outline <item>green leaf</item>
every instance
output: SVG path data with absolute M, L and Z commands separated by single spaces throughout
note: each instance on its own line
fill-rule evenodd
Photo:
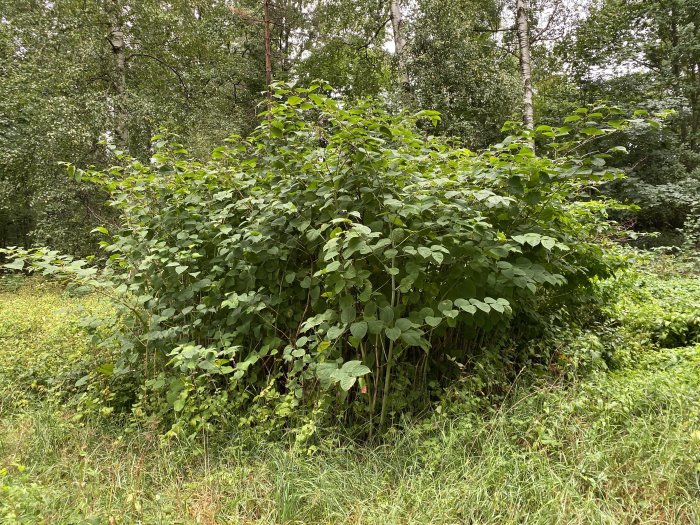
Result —
M 89 381 L 90 377 L 89 375 L 84 375 L 75 382 L 75 386 L 77 387 L 81 387 L 86 385 Z
M 504 313 L 504 307 L 501 303 L 495 302 L 490 304 L 491 309 L 492 309 L 500 313 Z
M 479 300 L 473 299 L 469 301 L 477 308 L 481 310 L 486 313 L 490 313 L 491 309 L 490 305 L 486 303 Z
M 402 331 L 404 331 L 408 330 L 412 327 L 412 323 L 409 319 L 405 318 L 400 318 L 396 320 L 395 325 L 398 328 Z
M 433 327 L 433 328 L 438 326 L 442 321 L 442 317 L 437 317 L 427 316 L 426 318 L 425 316 L 425 321 L 429 326 Z
M 401 335 L 401 329 L 396 327 L 392 327 L 394 328 L 387 328 L 385 329 L 385 333 L 388 339 L 392 341 L 396 341 Z
M 339 304 L 341 311 L 341 321 L 345 324 L 349 324 L 355 320 L 356 316 L 356 311 L 355 307 L 354 300 L 351 295 L 346 295 L 340 298 Z
M 433 253 L 431 249 L 427 247 L 422 246 L 417 248 L 418 253 L 424 258 L 429 258 L 433 255 L 431 254 Z
M 552 249 L 556 244 L 556 239 L 549 237 L 543 237 L 541 240 L 541 245 L 546 249 L 551 251 Z
M 381 308 L 379 312 L 380 319 L 387 325 L 391 324 L 394 319 L 394 312 L 391 306 L 388 305 Z
M 341 368 L 341 371 L 348 375 L 352 377 L 359 377 L 370 373 L 372 371 L 359 360 L 352 360 L 344 363 Z
M 334 261 L 330 263 L 324 268 L 325 273 L 328 273 L 337 271 L 340 267 L 340 262 L 338 261 Z
M 604 135 L 605 133 L 604 131 L 599 128 L 593 127 L 586 127 L 588 128 L 581 129 L 580 132 L 581 133 L 588 136 L 593 136 Z
M 345 331 L 344 327 L 338 326 L 333 326 L 328 329 L 328 330 L 326 334 L 327 339 L 332 340 L 334 340 L 342 336 Z
M 330 387 L 333 382 L 332 378 L 334 373 L 338 371 L 338 364 L 331 362 L 323 362 L 317 364 L 315 372 L 318 379 L 321 384 L 322 388 L 326 389 L 330 388 Z
M 453 304 L 451 300 L 442 300 L 438 305 L 438 310 L 443 313 L 452 309 Z
M 349 376 L 345 376 L 341 378 L 339 383 L 341 388 L 343 391 L 347 391 L 354 385 L 356 381 L 356 377 Z
M 579 115 L 573 115 L 569 116 L 564 119 L 564 123 L 568 123 L 580 121 L 583 118 Z
M 164 310 L 163 310 L 160 315 L 164 318 L 168 318 L 172 317 L 175 313 L 175 309 L 173 308 L 168 308 Z
M 466 299 L 458 298 L 460 299 L 456 299 L 454 303 L 456 307 L 457 307 L 466 312 L 472 314 L 476 313 L 476 307 L 468 301 Z
M 413 330 L 401 333 L 401 338 L 407 345 L 412 346 L 422 346 L 422 340 L 420 332 Z
M 24 268 L 25 264 L 25 260 L 21 258 L 17 258 L 12 261 L 12 262 L 4 264 L 3 267 L 6 268 L 14 270 L 21 270 Z
M 112 376 L 114 372 L 114 364 L 112 363 L 105 363 L 96 368 L 97 372 L 106 376 Z
M 536 233 L 528 233 L 524 235 L 517 235 L 512 237 L 512 239 L 522 245 L 528 244 L 535 247 L 541 243 L 542 236 Z
M 368 327 L 367 322 L 363 321 L 353 323 L 350 327 L 350 331 L 352 335 L 360 340 L 364 338 L 367 333 Z

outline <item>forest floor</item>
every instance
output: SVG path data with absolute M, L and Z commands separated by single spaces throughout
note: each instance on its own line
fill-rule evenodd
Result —
M 629 289 L 612 308 L 620 336 L 624 364 L 613 371 L 590 372 L 575 379 L 518 380 L 503 404 L 487 414 L 449 412 L 438 414 L 392 432 L 381 445 L 353 444 L 338 438 L 310 454 L 279 443 L 244 444 L 233 434 L 210 439 L 166 440 L 144 428 L 128 431 L 113 417 L 80 418 L 56 394 L 65 384 L 70 362 L 94 350 L 78 323 L 79 307 L 95 310 L 101 305 L 94 297 L 72 298 L 55 286 L 34 282 L 0 289 L 0 522 L 4 524 L 261 524 L 284 523 L 325 524 L 700 524 L 700 288 L 700 281 L 695 274 L 680 275 L 657 266 L 652 274 L 647 267 L 625 275 Z

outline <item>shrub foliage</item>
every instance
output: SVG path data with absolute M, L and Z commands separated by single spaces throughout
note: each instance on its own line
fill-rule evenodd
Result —
M 248 138 L 233 136 L 204 163 L 191 160 L 187 151 L 168 137 L 156 137 L 151 164 L 144 164 L 116 152 L 121 164 L 105 172 L 68 168 L 75 178 L 96 183 L 111 194 L 111 204 L 122 216 L 122 229 L 106 234 L 107 267 L 97 279 L 85 272 L 83 283 L 106 287 L 120 298 L 122 315 L 113 332 L 122 350 L 109 372 L 115 380 L 142 388 L 136 410 L 153 409 L 143 392 L 159 392 L 159 410 L 171 409 L 195 426 L 212 419 L 235 416 L 239 422 L 278 428 L 303 412 L 341 414 L 370 432 L 387 425 L 393 414 L 426 398 L 429 391 L 488 351 L 506 358 L 523 326 L 537 322 L 541 313 L 586 294 L 591 277 L 609 274 L 613 264 L 603 247 L 611 226 L 605 216 L 605 203 L 593 199 L 596 186 L 621 175 L 605 165 L 611 154 L 576 156 L 580 144 L 623 128 L 626 122 L 615 109 L 581 110 L 561 128 L 542 126 L 534 132 L 520 132 L 515 124 L 506 125 L 509 138 L 479 154 L 426 134 L 418 122 L 438 123 L 439 114 L 426 110 L 413 115 L 390 115 L 369 102 L 350 105 L 329 95 L 321 82 L 307 89 L 278 85 L 273 106 L 262 123 Z M 49 273 L 60 263 L 54 255 L 30 254 Z M 535 154 L 534 139 L 546 155 Z M 9 265 L 21 269 L 22 257 Z

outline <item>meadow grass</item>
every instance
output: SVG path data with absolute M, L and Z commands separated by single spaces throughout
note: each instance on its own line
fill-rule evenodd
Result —
M 98 309 L 101 303 L 93 297 L 71 298 L 58 287 L 34 283 L 0 295 L 0 524 L 269 524 L 278 523 L 351 524 L 698 524 L 700 515 L 700 345 L 658 349 L 651 345 L 633 360 L 635 365 L 609 373 L 597 372 L 576 381 L 522 379 L 515 383 L 505 401 L 487 414 L 451 407 L 450 411 L 402 424 L 379 444 L 354 443 L 341 437 L 325 439 L 314 452 L 300 451 L 284 443 L 257 441 L 228 430 L 190 440 L 164 439 L 151 429 L 125 426 L 118 416 L 77 419 L 75 412 L 56 395 L 82 372 L 73 372 L 97 352 L 78 325 L 79 308 Z M 689 282 L 677 278 L 670 286 L 689 287 Z M 625 302 L 625 315 L 634 316 L 634 309 Z

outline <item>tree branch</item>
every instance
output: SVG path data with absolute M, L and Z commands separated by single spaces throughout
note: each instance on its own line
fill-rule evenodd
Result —
M 155 56 L 145 53 L 134 53 L 126 57 L 127 62 L 133 58 L 141 57 L 148 58 L 154 60 L 172 72 L 178 79 L 183 91 L 183 93 L 186 99 L 189 99 L 190 96 L 188 87 L 181 74 L 172 66 L 167 63 L 161 59 Z
M 506 32 L 510 31 L 514 31 L 517 27 L 513 26 L 512 27 L 500 28 L 495 29 L 487 28 L 476 27 L 471 29 L 472 32 L 489 33 Z
M 544 28 L 535 35 L 531 37 L 531 44 L 538 42 L 550 29 L 553 21 L 557 14 L 562 4 L 560 0 L 555 5 L 553 10 Z
M 372 35 L 368 41 L 362 45 L 356 48 L 357 50 L 366 49 L 374 42 L 381 32 L 386 26 L 386 24 L 391 20 L 390 16 L 381 22 L 378 26 L 376 30 Z

